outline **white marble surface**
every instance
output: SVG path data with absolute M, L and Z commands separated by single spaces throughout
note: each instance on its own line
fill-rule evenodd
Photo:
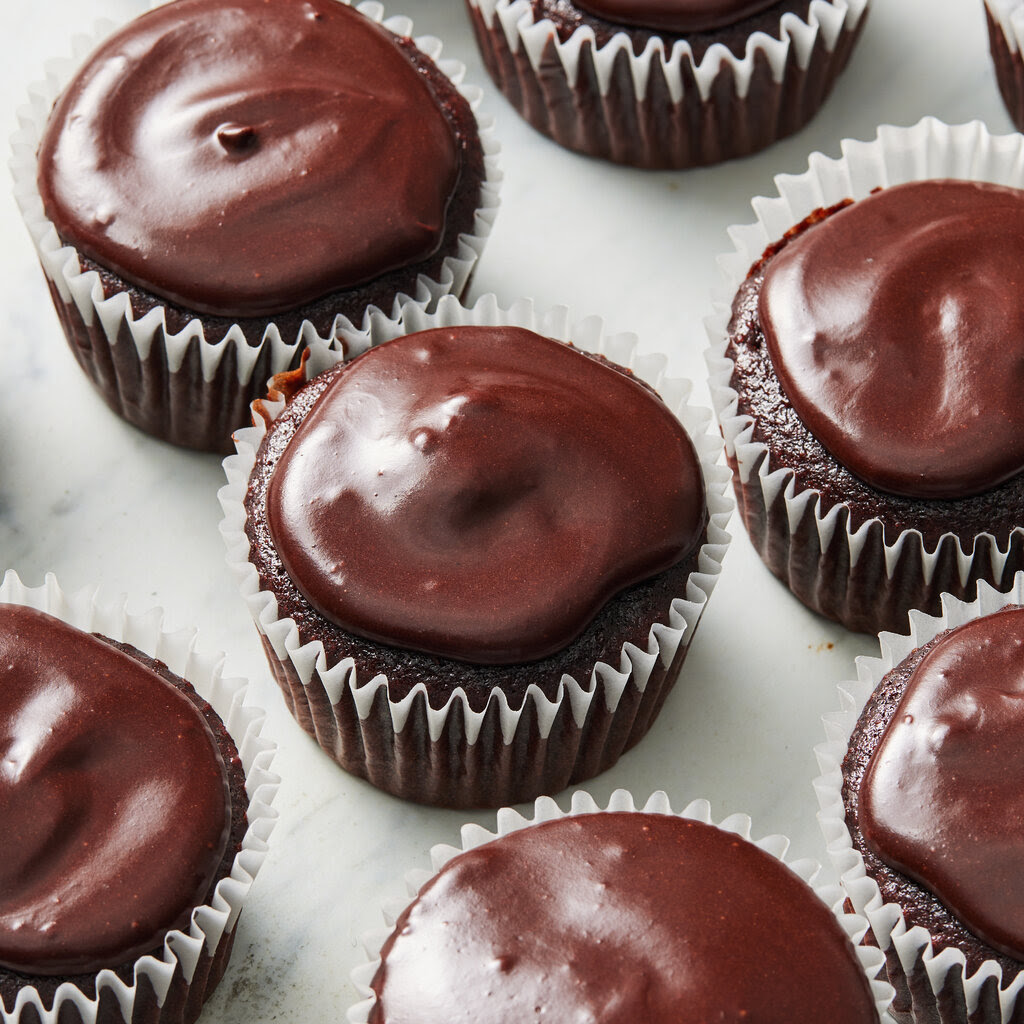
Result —
M 227 672 L 251 678 L 253 700 L 269 710 L 268 730 L 279 742 L 280 815 L 273 848 L 240 924 L 233 964 L 202 1020 L 230 1022 L 341 1019 L 355 995 L 347 974 L 363 957 L 358 937 L 380 923 L 380 902 L 402 892 L 404 871 L 427 866 L 430 845 L 454 841 L 463 820 L 493 824 L 493 812 L 468 815 L 406 805 L 341 772 L 290 719 L 266 667 L 256 634 L 225 567 L 216 492 L 223 479 L 218 458 L 176 451 L 123 425 L 95 396 L 67 350 L 16 207 L 6 190 L 0 197 L 0 375 L 0 567 L 13 567 L 32 585 L 53 570 L 67 589 L 98 582 L 108 595 L 127 594 L 130 608 L 163 607 L 171 625 L 198 626 L 203 647 L 225 651 Z M 523 124 L 485 78 L 460 0 L 407 0 L 386 10 L 412 16 L 417 32 L 437 35 L 487 91 L 483 109 L 496 118 L 505 175 L 501 211 L 475 280 L 474 295 L 493 290 L 505 304 L 520 296 L 603 317 L 611 329 L 637 331 L 642 349 L 668 352 L 673 373 L 696 379 L 698 400 L 706 404 L 703 324 L 728 224 L 750 221 L 750 197 L 771 190 L 774 173 L 802 171 L 812 149 L 836 154 L 841 137 L 872 137 L 878 123 L 910 124 L 929 113 L 952 123 L 981 117 L 996 132 L 1010 131 L 988 57 L 981 0 L 874 0 L 863 38 L 833 98 L 805 131 L 754 158 L 696 172 L 648 173 L 604 165 L 561 150 Z M 757 835 L 780 831 L 793 839 L 793 856 L 825 858 L 815 819 L 813 745 L 822 739 L 821 714 L 836 707 L 835 683 L 853 673 L 853 659 L 878 645 L 809 614 L 761 565 L 736 520 L 734 544 L 676 690 L 644 743 L 587 788 L 603 803 L 615 787 L 629 787 L 639 799 L 662 787 L 680 808 L 697 795 L 710 798 L 716 817 L 749 812 Z M 0 67 L 0 120 L 5 138 L 14 130 L 16 109 L 47 57 L 68 53 L 70 36 L 104 17 L 123 21 L 144 9 L 147 0 L 2 0 L 0 15 L 5 54 Z

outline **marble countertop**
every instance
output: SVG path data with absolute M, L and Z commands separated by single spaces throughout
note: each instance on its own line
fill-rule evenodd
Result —
M 404 892 L 403 874 L 429 865 L 428 849 L 437 842 L 457 842 L 459 825 L 470 819 L 493 827 L 494 812 L 449 812 L 402 803 L 341 772 L 290 718 L 266 666 L 254 627 L 226 569 L 216 493 L 224 480 L 219 458 L 175 450 L 124 425 L 94 394 L 67 349 L 17 208 L 6 189 L 0 197 L 0 369 L 5 387 L 0 409 L 0 568 L 11 567 L 33 586 L 52 570 L 67 590 L 98 583 L 107 596 L 125 594 L 133 610 L 161 606 L 171 627 L 198 626 L 202 648 L 226 652 L 226 672 L 251 679 L 251 701 L 268 709 L 266 731 L 281 744 L 274 768 L 282 777 L 272 849 L 239 925 L 233 962 L 202 1020 L 254 1024 L 276 1020 L 340 1018 L 356 996 L 348 972 L 365 958 L 358 939 L 381 922 L 381 903 Z M 806 130 L 753 158 L 691 172 L 645 172 L 598 163 L 562 150 L 527 127 L 489 83 L 476 52 L 461 0 L 409 0 L 386 10 L 411 16 L 417 34 L 435 34 L 486 91 L 482 110 L 494 116 L 502 150 L 502 207 L 475 278 L 471 297 L 494 291 L 504 305 L 527 295 L 541 308 L 565 304 L 580 316 L 598 314 L 612 331 L 636 331 L 642 350 L 668 353 L 671 373 L 696 380 L 695 400 L 707 406 L 704 324 L 717 274 L 715 256 L 729 247 L 726 226 L 751 220 L 750 197 L 773 191 L 773 174 L 804 171 L 811 150 L 837 155 L 842 137 L 873 138 L 878 123 L 911 124 L 926 114 L 954 123 L 979 118 L 997 133 L 1011 130 L 989 60 L 981 0 L 936 5 L 930 0 L 874 0 L 862 39 L 832 98 Z M 663 788 L 678 809 L 697 796 L 709 798 L 716 820 L 738 811 L 751 814 L 756 837 L 778 831 L 792 838 L 792 856 L 826 859 L 815 817 L 813 746 L 824 738 L 819 716 L 838 707 L 835 683 L 854 674 L 854 657 L 878 651 L 874 638 L 853 635 L 805 610 L 762 566 L 735 518 L 732 547 L 677 686 L 647 738 L 610 771 L 585 786 L 603 804 L 616 787 L 629 788 L 639 800 Z M 0 71 L 0 121 L 6 138 L 15 128 L 15 112 L 48 57 L 67 55 L 72 34 L 91 29 L 98 18 L 124 21 L 146 8 L 146 0 L 50 0 L 3 5 L 0 22 L 7 45 Z

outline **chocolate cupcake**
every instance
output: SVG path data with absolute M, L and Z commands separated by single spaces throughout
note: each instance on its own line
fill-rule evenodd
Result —
M 858 631 L 903 630 L 911 607 L 937 612 L 942 592 L 970 599 L 980 579 L 1004 588 L 1024 563 L 1024 452 L 1018 400 L 1024 315 L 1020 269 L 1024 256 L 1024 192 L 1010 187 L 1023 142 L 1019 136 L 993 138 L 978 124 L 950 128 L 928 119 L 912 129 L 881 129 L 875 143 L 845 143 L 842 161 L 815 160 L 800 178 L 778 178 L 781 198 L 756 203 L 761 222 L 733 233 L 738 250 L 724 262 L 732 301 L 710 320 L 712 388 L 741 511 L 753 544 L 769 568 L 809 607 Z
M 687 386 L 660 378 L 662 362 L 635 360 L 633 337 L 605 337 L 594 320 L 570 329 L 562 310 L 541 318 L 526 302 L 506 312 L 487 296 L 470 311 L 446 298 L 434 316 L 413 305 L 349 343 L 359 348 L 395 339 L 319 376 L 282 402 L 257 403 L 257 427 L 237 434 L 238 455 L 224 462 L 230 483 L 221 493 L 229 555 L 286 701 L 299 723 L 347 770 L 398 796 L 448 806 L 499 806 L 554 791 L 606 769 L 645 733 L 675 681 L 719 569 L 727 539 L 724 467 L 714 466 L 716 443 L 701 433 L 706 421 L 686 407 Z M 664 402 L 626 368 L 633 366 L 661 392 Z
M 651 168 L 686 168 L 749 155 L 802 127 L 821 106 L 846 63 L 863 24 L 868 0 L 693 0 L 673 3 L 627 0 L 466 0 L 477 40 L 491 78 L 521 115 L 538 130 L 570 149 L 623 164 Z
M 1019 0 L 985 0 L 985 10 L 991 54 L 995 70 L 998 87 L 1009 114 L 1018 130 L 1024 131 L 1024 61 L 1021 44 L 1024 39 L 1024 4 Z
M 277 781 L 268 771 L 274 747 L 258 735 L 263 715 L 243 705 L 244 683 L 220 677 L 219 661 L 195 653 L 192 635 L 163 633 L 155 616 L 131 616 L 98 602 L 93 591 L 65 596 L 51 577 L 43 587 L 30 590 L 10 571 L 0 585 L 0 704 L 4 723 L 2 788 L 6 847 L 0 869 L 0 997 L 5 1021 L 193 1022 L 225 971 L 241 906 L 264 856 L 274 817 L 270 807 Z
M 716 827 L 705 801 L 695 801 L 677 816 L 664 793 L 655 794 L 639 811 L 628 793 L 618 790 L 604 811 L 585 793 L 574 793 L 572 813 L 564 815 L 551 800 L 538 801 L 533 822 L 507 810 L 499 814 L 497 836 L 472 825 L 463 829 L 464 851 L 437 846 L 432 853 L 436 873 L 429 880 L 409 877 L 413 902 L 398 914 L 393 930 L 366 940 L 371 962 L 353 973 L 365 1001 L 350 1010 L 351 1024 L 385 1024 L 471 1021 L 496 1024 L 533 1018 L 655 1024 L 716 1020 L 790 1024 L 794 1021 L 877 1022 L 892 992 L 885 983 L 872 981 L 883 961 L 877 949 L 854 945 L 867 928 L 864 919 L 829 910 L 839 891 L 812 888 L 814 863 L 784 863 L 787 840 L 777 835 L 753 843 L 748 818 L 737 814 Z
M 817 751 L 823 775 L 817 782 L 823 826 L 832 857 L 854 908 L 867 916 L 897 993 L 892 1014 L 901 1022 L 1005 1024 L 1024 1013 L 1024 954 L 1019 867 L 1024 841 L 1015 804 L 1024 715 L 1021 709 L 1021 651 L 1024 641 L 1024 574 L 1018 574 L 1009 593 L 999 594 L 983 583 L 973 603 L 944 599 L 942 617 L 912 616 L 910 637 L 882 636 L 880 659 L 858 661 L 858 682 L 842 685 L 843 711 L 826 719 L 829 742 Z
M 176 0 L 139 17 L 101 43 L 77 66 L 62 66 L 47 80 L 65 83 L 59 97 L 50 88 L 37 98 L 14 142 L 16 194 L 33 238 L 67 339 L 81 366 L 111 407 L 135 426 L 178 445 L 224 452 L 270 375 L 297 366 L 301 349 L 335 350 L 340 323 L 359 322 L 372 307 L 390 310 L 400 295 L 427 303 L 448 292 L 462 293 L 496 210 L 495 144 L 472 114 L 479 93 L 461 86 L 462 65 L 441 61 L 437 40 L 412 41 L 408 19 L 381 21 L 338 0 Z

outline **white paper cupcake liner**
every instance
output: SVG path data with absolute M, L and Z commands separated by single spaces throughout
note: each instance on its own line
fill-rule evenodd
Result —
M 829 906 L 852 943 L 870 983 L 880 1018 L 890 1001 L 893 989 L 883 980 L 877 980 L 884 961 L 879 949 L 859 944 L 869 925 L 864 916 L 843 911 L 843 892 L 836 886 L 817 883 L 819 865 L 812 860 L 786 861 L 789 839 L 780 835 L 771 835 L 755 841 L 751 834 L 751 818 L 742 814 L 734 814 L 717 823 L 713 820 L 709 801 L 698 799 L 689 803 L 677 816 L 709 824 L 736 835 L 782 862 L 813 889 L 820 899 Z M 409 897 L 415 897 L 426 882 L 453 858 L 502 836 L 543 822 L 571 816 L 609 812 L 634 812 L 675 815 L 665 792 L 656 792 L 641 806 L 637 806 L 630 792 L 620 789 L 612 793 L 607 808 L 601 808 L 586 791 L 573 792 L 570 811 L 564 813 L 549 796 L 536 799 L 532 820 L 507 807 L 499 810 L 494 833 L 476 824 L 463 825 L 461 832 L 461 848 L 448 845 L 437 845 L 431 849 L 432 870 L 410 870 L 405 879 Z M 348 1010 L 348 1024 L 366 1024 L 376 998 L 370 986 L 381 962 L 379 952 L 409 900 L 395 899 L 383 907 L 386 926 L 364 935 L 363 945 L 370 962 L 362 964 L 351 973 L 362 1000 Z
M 341 330 L 352 326 L 348 318 L 338 315 L 328 335 L 323 336 L 306 320 L 294 336 L 284 334 L 271 317 L 260 339 L 247 341 L 242 327 L 235 323 L 219 341 L 207 342 L 200 314 L 176 334 L 167 329 L 165 306 L 158 305 L 139 318 L 134 315 L 127 291 L 106 296 L 98 273 L 82 271 L 77 249 L 61 244 L 53 224 L 45 215 L 36 182 L 37 152 L 52 105 L 85 57 L 118 27 L 107 21 L 97 24 L 94 34 L 73 39 L 73 57 L 48 62 L 45 79 L 29 88 L 29 103 L 18 111 L 20 127 L 11 139 L 14 194 L 34 244 L 68 341 L 83 370 L 115 411 L 141 429 L 186 447 L 228 451 L 231 430 L 247 421 L 248 404 L 262 392 L 268 377 L 297 365 L 301 350 L 335 351 Z M 430 307 L 444 294 L 460 294 L 465 289 L 489 235 L 498 206 L 499 183 L 498 145 L 490 118 L 480 116 L 481 89 L 464 82 L 465 68 L 461 62 L 441 58 L 442 41 L 425 35 L 412 41 L 455 86 L 474 112 L 484 155 L 485 173 L 472 235 L 460 234 L 458 252 L 445 258 L 437 280 L 419 274 L 415 296 L 396 295 L 392 309 L 408 299 Z M 362 14 L 399 36 L 412 38 L 413 23 L 402 15 L 385 19 L 383 5 L 371 0 L 355 5 Z
M 422 683 L 401 700 L 390 700 L 386 675 L 360 679 L 350 659 L 329 665 L 320 641 L 304 642 L 293 619 L 279 618 L 276 597 L 260 588 L 258 573 L 250 561 L 243 503 L 257 449 L 265 433 L 264 423 L 235 433 L 237 454 L 224 461 L 229 483 L 218 493 L 225 515 L 220 527 L 228 548 L 228 561 L 262 637 L 272 668 L 296 718 L 340 764 L 380 787 L 412 799 L 462 806 L 497 806 L 535 797 L 601 772 L 646 731 L 674 680 L 719 574 L 729 536 L 724 530 L 733 506 L 726 494 L 728 471 L 719 463 L 720 441 L 708 433 L 709 413 L 689 406 L 690 382 L 664 377 L 664 357 L 639 355 L 635 335 L 607 335 L 596 317 L 572 324 L 565 308 L 539 314 L 527 300 L 504 311 L 490 294 L 468 309 L 447 296 L 433 315 L 407 304 L 398 318 L 372 317 L 368 330 L 344 332 L 344 347 L 349 355 L 403 334 L 432 327 L 471 324 L 516 325 L 596 353 L 629 368 L 655 388 L 689 433 L 702 464 L 710 516 L 705 543 L 686 588 L 651 628 L 646 650 L 627 644 L 619 651 L 617 664 L 598 662 L 586 680 L 563 675 L 554 701 L 531 685 L 520 708 L 511 707 L 505 694 L 495 688 L 483 712 L 473 710 L 460 687 L 442 708 L 431 707 Z M 284 403 L 263 402 L 263 407 L 275 418 Z M 305 371 L 311 377 L 324 368 L 311 360 Z M 451 749 L 454 744 L 460 769 L 457 779 Z
M 847 506 L 840 502 L 824 512 L 818 490 L 796 488 L 792 470 L 773 467 L 770 446 L 753 440 L 753 419 L 737 414 L 737 392 L 729 385 L 734 363 L 725 355 L 732 300 L 751 267 L 771 244 L 817 209 L 827 208 L 847 198 L 862 199 L 875 189 L 926 178 L 950 178 L 988 181 L 1019 187 L 1024 178 L 1024 136 L 992 136 L 980 121 L 951 127 L 929 117 L 909 128 L 882 126 L 873 141 L 843 140 L 838 160 L 813 152 L 805 174 L 775 176 L 778 197 L 756 197 L 751 201 L 758 222 L 728 229 L 735 250 L 718 258 L 724 280 L 714 300 L 714 314 L 705 321 L 710 343 L 707 353 L 712 399 L 725 441 L 727 459 L 735 469 L 734 488 L 752 542 L 767 565 L 807 606 L 855 628 L 871 632 L 901 627 L 911 606 L 938 608 L 939 595 L 946 591 L 969 598 L 978 579 L 1005 586 L 1024 563 L 1024 523 L 1012 530 L 1002 547 L 990 532 L 963 539 L 947 532 L 929 552 L 919 530 L 906 530 L 887 542 L 878 518 L 851 529 Z
M 247 682 L 221 676 L 223 658 L 196 651 L 194 631 L 165 632 L 159 608 L 143 614 L 128 613 L 124 604 L 102 600 L 94 587 L 67 595 L 51 574 L 40 587 L 26 587 L 12 569 L 0 581 L 0 603 L 22 604 L 47 613 L 87 632 L 96 632 L 116 641 L 127 643 L 166 664 L 172 672 L 188 680 L 220 716 L 236 744 L 245 772 L 245 783 L 249 799 L 247 830 L 229 875 L 217 884 L 211 903 L 194 909 L 188 931 L 173 930 L 166 935 L 161 956 L 147 955 L 137 959 L 131 984 L 125 984 L 113 970 L 100 970 L 96 976 L 96 995 L 92 999 L 69 981 L 57 987 L 50 1009 L 33 985 L 22 988 L 11 1013 L 0 1004 L 0 1019 L 5 1024 L 66 1024 L 115 1019 L 107 1015 L 118 1006 L 124 1022 L 150 1021 L 154 1024 L 179 1024 L 194 1020 L 228 963 L 236 921 L 267 851 L 267 842 L 278 816 L 271 806 L 280 780 L 269 770 L 277 746 L 260 734 L 265 713 L 244 703 Z
M 865 15 L 868 0 L 812 0 L 806 21 L 791 12 L 781 16 L 777 37 L 759 31 L 749 38 L 744 55 L 737 56 L 721 43 L 712 45 L 697 64 L 688 41 L 668 46 L 654 33 L 642 53 L 636 56 L 628 34 L 619 32 L 599 48 L 592 27 L 582 26 L 563 42 L 550 19 L 536 20 L 529 0 L 467 0 L 478 44 L 491 77 L 525 119 L 565 147 L 614 161 L 646 167 L 688 167 L 713 163 L 752 153 L 802 127 L 823 103 L 848 58 Z
M 912 653 L 943 631 L 1012 605 L 1024 605 L 1024 573 L 1017 573 L 1010 590 L 1001 593 L 982 583 L 976 599 L 968 603 L 944 594 L 941 615 L 929 616 L 915 610 L 909 615 L 910 633 L 906 636 L 889 633 L 880 634 L 880 658 L 857 658 L 857 679 L 839 684 L 840 711 L 822 716 L 827 740 L 815 749 L 821 774 L 814 782 L 820 808 L 818 816 L 830 856 L 854 910 L 867 918 L 879 947 L 887 953 L 890 977 L 898 991 L 913 993 L 913 1020 L 945 1024 L 1005 1024 L 1022 1019 L 1024 1000 L 1017 999 L 1024 987 L 1024 972 L 1006 979 L 998 963 L 989 960 L 968 977 L 964 953 L 951 947 L 936 953 L 926 928 L 909 925 L 900 906 L 884 902 L 877 883 L 866 872 L 862 856 L 853 846 L 846 824 L 842 767 L 850 737 L 866 703 L 883 677 Z

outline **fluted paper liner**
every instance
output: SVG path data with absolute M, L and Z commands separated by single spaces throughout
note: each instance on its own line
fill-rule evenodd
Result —
M 771 835 L 755 841 L 751 834 L 752 823 L 748 815 L 734 814 L 717 823 L 713 820 L 709 801 L 699 799 L 690 802 L 677 816 L 698 821 L 737 835 L 783 863 L 814 890 L 818 897 L 832 909 L 839 923 L 852 942 L 858 958 L 870 982 L 879 1016 L 883 1013 L 891 998 L 892 990 L 888 984 L 877 979 L 884 959 L 876 948 L 859 944 L 869 925 L 862 915 L 843 912 L 843 894 L 837 886 L 817 882 L 820 866 L 812 860 L 786 861 L 789 839 L 781 835 Z M 548 821 L 571 816 L 609 812 L 634 812 L 674 815 L 668 796 L 663 791 L 654 792 L 642 806 L 638 806 L 628 791 L 620 789 L 612 793 L 607 808 L 601 808 L 588 792 L 573 792 L 570 811 L 564 813 L 550 796 L 535 800 L 533 819 L 529 819 L 508 806 L 498 811 L 496 828 L 493 833 L 476 824 L 463 825 L 461 832 L 461 848 L 448 845 L 437 845 L 431 849 L 432 870 L 411 871 L 405 876 L 409 897 L 414 898 L 426 882 L 454 857 L 515 831 Z M 395 900 L 383 907 L 387 926 L 369 933 L 362 940 L 369 961 L 352 971 L 352 978 L 363 1000 L 348 1010 L 348 1024 L 365 1024 L 376 998 L 370 986 L 380 964 L 379 952 L 408 901 Z
M 617 663 L 597 663 L 587 680 L 563 675 L 554 701 L 531 684 L 520 708 L 510 707 L 506 694 L 494 688 L 484 711 L 472 710 L 461 687 L 454 691 L 443 708 L 432 708 L 422 682 L 402 700 L 390 700 L 386 675 L 360 679 L 351 658 L 329 665 L 320 641 L 303 643 L 293 619 L 279 618 L 275 595 L 261 590 L 256 568 L 250 563 L 243 502 L 257 449 L 265 433 L 264 423 L 235 433 L 237 454 L 224 461 L 229 484 L 218 493 L 225 515 L 220 527 L 228 548 L 228 560 L 259 630 L 274 673 L 296 718 L 344 768 L 397 795 L 425 802 L 459 806 L 498 806 L 553 792 L 607 768 L 646 731 L 673 682 L 716 581 L 729 537 L 724 528 L 733 506 L 725 494 L 729 472 L 719 462 L 720 442 L 706 431 L 711 416 L 688 405 L 690 382 L 664 377 L 664 357 L 639 355 L 635 335 L 607 335 L 596 317 L 572 324 L 565 308 L 538 313 L 527 300 L 504 310 L 490 294 L 468 309 L 447 296 L 433 315 L 410 303 L 397 319 L 375 316 L 367 331 L 345 333 L 344 346 L 349 354 L 415 330 L 464 324 L 516 325 L 597 353 L 633 370 L 656 389 L 687 430 L 700 458 L 710 515 L 707 536 L 685 594 L 680 594 L 651 627 L 646 651 L 627 643 L 617 654 Z M 262 406 L 276 417 L 284 405 L 264 402 Z M 308 377 L 324 368 L 308 364 Z
M 732 299 L 749 271 L 767 248 L 816 209 L 827 208 L 847 198 L 862 199 L 875 189 L 926 178 L 950 178 L 989 181 L 1017 187 L 1024 183 L 1024 136 L 992 136 L 979 121 L 951 127 L 927 117 L 911 128 L 881 126 L 874 141 L 843 140 L 838 160 L 813 152 L 805 174 L 775 176 L 778 196 L 753 198 L 756 223 L 728 229 L 735 249 L 718 259 L 724 280 L 715 297 L 714 314 L 705 321 L 710 343 L 707 353 L 712 399 L 725 441 L 727 460 L 734 464 L 736 496 L 754 546 L 767 564 L 807 606 L 854 628 L 870 631 L 901 628 L 911 607 L 937 609 L 941 592 L 970 597 L 977 579 L 1008 586 L 1013 573 L 1024 565 L 1024 523 L 1012 530 L 1003 548 L 990 532 L 962 541 L 952 533 L 944 534 L 930 552 L 918 530 L 905 530 L 890 543 L 884 541 L 881 522 L 875 518 L 853 530 L 842 502 L 823 513 L 818 490 L 796 490 L 792 471 L 773 467 L 770 446 L 752 440 L 753 420 L 737 414 L 737 394 L 729 384 L 734 362 L 725 356 Z
M 686 167 L 708 164 L 752 153 L 801 127 L 821 106 L 848 58 L 865 15 L 868 0 L 813 0 L 805 21 L 792 12 L 782 15 L 776 37 L 762 32 L 752 34 L 741 57 L 721 43 L 710 46 L 698 64 L 686 40 L 668 46 L 655 32 L 641 54 L 635 55 L 629 36 L 622 31 L 598 48 L 592 28 L 583 25 L 563 42 L 550 19 L 536 20 L 529 0 L 467 0 L 478 44 L 491 77 L 528 122 L 564 146 L 613 161 L 647 167 Z
M 943 594 L 941 615 L 931 617 L 915 610 L 909 614 L 909 635 L 881 633 L 879 658 L 860 657 L 856 661 L 857 679 L 839 684 L 840 711 L 822 716 L 827 740 L 815 749 L 821 775 L 814 782 L 820 807 L 818 818 L 826 840 L 828 852 L 854 910 L 868 919 L 877 944 L 887 955 L 889 975 L 900 992 L 913 992 L 913 1013 L 916 1020 L 952 1024 L 1004 1024 L 1019 1020 L 1024 1004 L 1018 997 L 1024 984 L 1024 972 L 1007 979 L 997 962 L 989 960 L 968 977 L 964 953 L 952 946 L 936 953 L 927 929 L 909 925 L 899 905 L 884 902 L 877 883 L 866 872 L 862 855 L 854 848 L 846 825 L 842 768 L 850 736 L 870 696 L 884 676 L 917 649 L 944 631 L 1011 605 L 1024 605 L 1024 573 L 1018 572 L 1009 591 L 999 592 L 982 582 L 976 599 L 968 603 Z
M 162 953 L 138 958 L 131 983 L 126 985 L 113 970 L 100 970 L 96 976 L 96 996 L 92 999 L 69 981 L 58 986 L 50 1009 L 34 986 L 23 986 L 10 1013 L 0 1003 L 0 1019 L 6 1024 L 68 1024 L 79 1019 L 85 1024 L 108 1019 L 117 1006 L 125 1022 L 148 1021 L 154 1024 L 184 1024 L 195 1019 L 227 965 L 237 918 L 267 851 L 267 842 L 278 815 L 271 807 L 279 781 L 269 770 L 277 746 L 260 734 L 265 713 L 244 703 L 247 682 L 221 675 L 222 658 L 196 651 L 194 631 L 165 632 L 159 608 L 143 614 L 128 613 L 124 604 L 102 600 L 95 587 L 65 594 L 53 575 L 47 575 L 43 586 L 28 588 L 11 569 L 0 582 L 0 603 L 13 603 L 41 610 L 85 631 L 100 633 L 111 639 L 128 644 L 166 664 L 171 671 L 189 681 L 199 695 L 212 705 L 234 740 L 245 771 L 249 801 L 247 828 L 230 873 L 217 884 L 212 901 L 193 910 L 188 931 L 172 930 L 165 937 Z
M 29 88 L 29 104 L 18 110 L 20 128 L 11 138 L 14 194 L 34 243 L 68 341 L 83 370 L 116 412 L 147 432 L 184 446 L 224 451 L 229 445 L 231 430 L 247 421 L 248 404 L 261 393 L 268 377 L 297 365 L 300 352 L 306 348 L 327 353 L 337 350 L 339 333 L 352 325 L 346 317 L 338 315 L 328 336 L 321 336 L 310 322 L 304 320 L 296 336 L 284 336 L 271 316 L 260 342 L 250 344 L 237 323 L 217 342 L 207 342 L 199 313 L 177 334 L 166 329 L 166 308 L 159 304 L 139 318 L 134 315 L 127 291 L 106 296 L 98 273 L 82 271 L 76 248 L 61 244 L 55 228 L 45 214 L 36 182 L 36 154 L 53 102 L 89 53 L 119 26 L 103 20 L 92 35 L 73 39 L 73 58 L 49 61 L 45 79 Z M 437 281 L 419 274 L 415 296 L 396 295 L 392 309 L 409 298 L 431 307 L 444 294 L 462 294 L 490 233 L 498 204 L 498 146 L 490 119 L 479 116 L 481 90 L 464 82 L 465 68 L 461 62 L 441 58 L 442 41 L 425 35 L 412 41 L 455 86 L 474 111 L 484 156 L 485 172 L 472 235 L 460 234 L 458 251 L 445 259 Z M 372 0 L 354 5 L 364 15 L 399 36 L 412 38 L 413 23 L 402 15 L 385 19 L 383 5 Z

